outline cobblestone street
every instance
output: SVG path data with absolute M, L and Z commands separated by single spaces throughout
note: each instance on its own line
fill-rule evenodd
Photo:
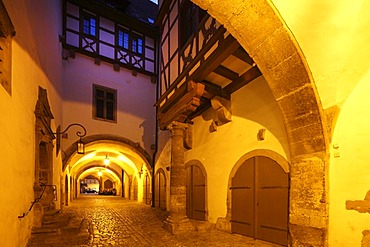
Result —
M 55 247 L 68 246 L 258 246 L 279 246 L 260 241 L 258 241 L 247 237 L 215 230 L 210 230 L 203 232 L 190 232 L 180 235 L 172 235 L 162 228 L 163 222 L 168 215 L 168 212 L 140 203 L 123 199 L 119 197 L 107 196 L 95 196 L 88 195 L 80 197 L 74 201 L 60 213 L 56 213 L 52 216 L 50 216 L 48 222 L 44 222 L 45 226 L 37 231 L 34 231 L 29 242 L 28 246 L 32 247 L 41 246 L 51 246 Z

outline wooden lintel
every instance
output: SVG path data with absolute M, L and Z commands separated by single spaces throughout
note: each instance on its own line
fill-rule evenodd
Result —
M 240 47 L 240 44 L 231 36 L 233 35 L 229 35 L 225 40 L 221 41 L 219 41 L 219 45 L 215 50 L 199 67 L 191 76 L 195 81 L 202 81 L 212 72 L 228 57 L 236 50 Z
M 230 94 L 238 90 L 252 81 L 262 75 L 262 74 L 258 67 L 256 66 L 253 67 L 248 70 L 248 71 L 243 74 L 237 79 L 230 83 L 230 84 L 223 88 L 226 92 L 230 93 Z
M 249 55 L 244 49 L 245 48 L 239 47 L 238 49 L 233 52 L 233 55 L 239 59 L 247 63 L 252 66 L 253 66 L 254 62 L 252 58 Z

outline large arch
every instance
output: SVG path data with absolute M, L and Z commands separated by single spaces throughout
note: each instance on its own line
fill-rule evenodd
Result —
M 329 128 L 324 130 L 324 120 L 324 116 L 320 100 L 310 71 L 300 48 L 294 37 L 273 5 L 267 0 L 233 1 L 211 0 L 191 0 L 196 4 L 205 9 L 225 27 L 239 42 L 257 64 L 266 80 L 281 110 L 288 138 L 291 159 L 290 222 L 290 231 L 293 245 L 303 245 L 307 244 L 321 246 L 327 244 L 328 228 L 328 158 Z
M 126 138 L 113 135 L 106 135 L 103 134 L 99 135 L 92 135 L 84 137 L 82 140 L 86 147 L 87 151 L 89 151 L 88 147 L 98 143 L 109 144 L 114 144 L 119 145 L 126 148 L 125 149 L 128 153 L 132 153 L 136 155 L 147 163 L 147 168 L 151 171 L 151 158 L 149 154 L 139 144 L 132 141 Z M 77 154 L 77 141 L 66 149 L 64 158 L 63 159 L 63 170 L 64 172 L 68 164 L 72 162 L 73 157 Z

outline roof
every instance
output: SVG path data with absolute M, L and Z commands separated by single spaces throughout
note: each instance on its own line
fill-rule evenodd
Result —
M 147 22 L 152 23 L 147 19 L 149 18 L 154 21 L 158 12 L 158 5 L 149 0 L 130 0 L 130 3 L 125 13 L 130 16 L 145 22 Z

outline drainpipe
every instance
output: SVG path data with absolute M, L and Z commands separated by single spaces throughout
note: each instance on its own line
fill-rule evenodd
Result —
M 152 200 L 151 207 L 155 207 L 155 165 L 156 157 L 158 149 L 158 123 L 157 119 L 158 107 L 155 103 L 155 110 L 156 108 L 155 115 L 155 144 L 154 142 L 155 148 L 152 157 Z M 156 67 L 157 75 L 157 79 L 156 84 L 157 82 L 156 89 L 156 102 L 157 102 L 159 98 L 160 80 L 160 73 L 159 69 L 160 59 L 160 36 L 161 38 L 159 27 L 158 30 L 158 38 L 156 44 L 157 49 L 156 50 L 156 60 L 157 62 Z

